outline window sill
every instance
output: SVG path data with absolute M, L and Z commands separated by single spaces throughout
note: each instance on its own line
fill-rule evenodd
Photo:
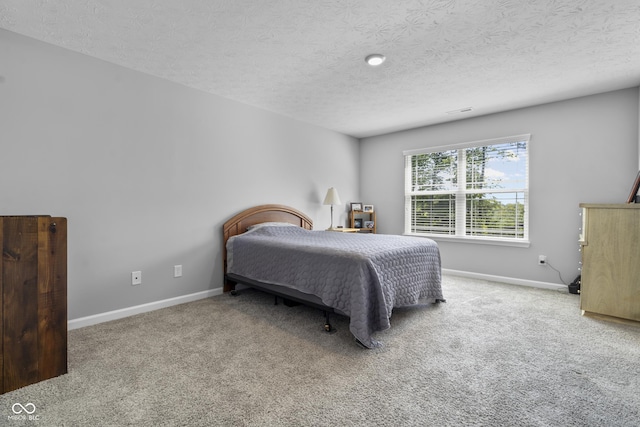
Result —
M 465 243 L 502 246 L 519 247 L 528 248 L 530 245 L 530 240 L 525 240 L 503 239 L 497 238 L 475 237 L 465 237 L 431 234 L 413 233 L 404 233 L 404 235 L 416 237 L 425 237 L 437 241 L 457 243 Z

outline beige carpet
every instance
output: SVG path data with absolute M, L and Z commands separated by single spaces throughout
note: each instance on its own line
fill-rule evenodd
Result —
M 367 351 L 356 344 L 348 330 L 347 318 L 333 317 L 336 334 L 324 333 L 322 312 L 305 307 L 274 306 L 270 296 L 249 290 L 236 297 L 224 295 L 73 331 L 69 335 L 69 374 L 0 396 L 0 426 L 86 426 L 370 426 L 424 425 L 549 426 L 638 426 L 640 417 L 640 327 L 602 321 L 580 316 L 578 295 L 447 276 L 443 284 L 446 304 L 394 311 L 391 329 L 375 334 L 385 347 Z M 33 420 L 12 419 L 14 403 L 34 404 Z

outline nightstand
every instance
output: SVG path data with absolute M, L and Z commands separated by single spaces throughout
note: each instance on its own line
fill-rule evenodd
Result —
M 351 227 L 355 227 L 359 232 L 368 233 L 377 233 L 377 222 L 376 215 L 375 211 L 366 211 L 352 210 L 350 213 L 350 223 Z

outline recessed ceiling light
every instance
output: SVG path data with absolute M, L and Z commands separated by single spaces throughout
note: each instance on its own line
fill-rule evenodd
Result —
M 365 59 L 366 62 L 371 66 L 378 66 L 384 62 L 386 58 L 384 55 L 380 54 L 369 54 Z

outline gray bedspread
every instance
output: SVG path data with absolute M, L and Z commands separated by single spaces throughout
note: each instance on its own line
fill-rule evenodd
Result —
M 230 238 L 227 243 L 227 272 L 263 282 L 293 288 L 304 293 L 316 295 L 327 305 L 350 317 L 350 331 L 364 345 L 370 348 L 381 346 L 379 342 L 372 338 L 373 333 L 389 328 L 393 308 L 432 302 L 443 297 L 441 286 L 441 265 L 439 248 L 434 241 L 426 238 L 390 235 L 311 231 L 293 226 L 264 225 L 254 228 L 243 234 Z

